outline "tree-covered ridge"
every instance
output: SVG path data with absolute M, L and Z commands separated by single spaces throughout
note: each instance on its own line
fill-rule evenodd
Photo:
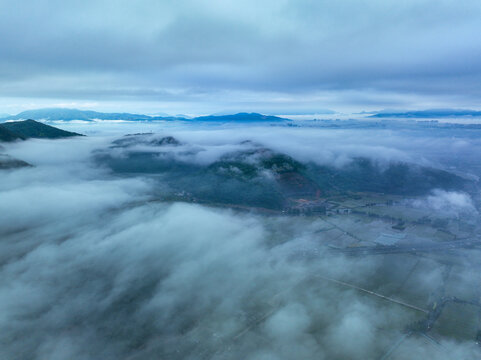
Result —
M 79 136 L 84 136 L 80 134 L 63 130 L 29 119 L 30 120 L 10 122 L 0 124 L 0 141 L 4 141 L 6 142 L 18 140 L 24 140 L 30 138 L 39 138 L 52 139 Z
M 443 170 L 400 161 L 380 162 L 366 158 L 354 158 L 342 167 L 327 164 L 323 165 L 312 162 L 302 162 L 290 156 L 251 142 L 243 142 L 239 144 L 241 149 L 226 153 L 212 162 L 204 163 L 197 161 L 197 156 L 204 151 L 201 147 L 184 144 L 172 137 L 159 138 L 152 134 L 138 134 L 124 137 L 113 142 L 111 148 L 100 151 L 96 154 L 97 161 L 119 174 L 143 174 L 162 179 L 162 184 L 168 187 L 175 193 L 187 194 L 198 201 L 210 203 L 219 203 L 241 205 L 275 209 L 282 209 L 293 201 L 304 200 L 314 201 L 352 192 L 370 192 L 413 196 L 428 194 L 433 188 L 447 190 L 468 190 L 475 185 L 457 175 Z M 141 143 L 143 148 L 136 147 Z

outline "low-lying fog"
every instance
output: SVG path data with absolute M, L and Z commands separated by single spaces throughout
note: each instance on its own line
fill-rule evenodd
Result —
M 119 151 L 109 147 L 112 141 L 128 133 L 153 132 L 163 136 L 173 136 L 184 144 L 176 151 L 185 155 L 185 161 L 208 165 L 225 154 L 250 145 L 241 143 L 246 140 L 289 155 L 298 161 L 343 166 L 356 156 L 385 161 L 403 161 L 449 170 L 471 179 L 481 175 L 475 155 L 481 153 L 481 139 L 474 133 L 460 133 L 372 130 L 341 130 L 276 127 L 171 125 L 165 124 L 56 124 L 66 130 L 84 133 L 87 137 L 56 140 L 32 140 L 4 145 L 5 153 L 30 163 L 33 167 L 0 171 L 0 358 L 5 359 L 264 359 L 476 359 L 481 355 L 476 341 L 448 335 L 433 340 L 421 334 L 408 336 L 410 325 L 424 319 L 426 314 L 332 281 L 341 281 L 389 296 L 392 283 L 406 273 L 405 264 L 414 261 L 412 256 L 349 256 L 330 251 L 324 244 L 326 223 L 321 217 L 265 215 L 185 202 L 164 202 L 157 196 L 160 182 L 144 175 L 118 176 L 92 156 L 99 151 Z M 410 207 L 451 216 L 467 216 L 477 221 L 478 193 L 433 189 L 427 196 L 404 199 Z M 414 276 L 410 276 L 406 299 L 402 291 L 391 295 L 401 301 L 412 302 L 420 295 L 416 306 L 426 310 L 438 290 L 445 272 L 445 264 L 434 259 L 422 260 Z M 456 290 L 457 298 L 472 298 L 473 287 L 479 287 L 479 265 L 458 258 L 455 266 L 462 265 Z M 338 226 L 351 221 L 346 217 L 335 219 Z M 373 222 L 356 226 L 379 226 Z M 402 347 L 394 346 L 403 339 Z

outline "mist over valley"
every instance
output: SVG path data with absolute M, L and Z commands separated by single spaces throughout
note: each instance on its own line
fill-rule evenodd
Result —
M 2 143 L 2 153 L 29 165 L 1 170 L 1 306 L 5 311 L 2 318 L 1 353 L 4 358 L 135 359 L 167 358 L 200 359 L 382 358 L 388 352 L 393 360 L 423 357 L 475 359 L 479 354 L 479 249 L 479 168 L 474 166 L 470 154 L 480 146 L 478 130 L 462 130 L 455 137 L 424 130 L 346 129 L 237 124 L 128 123 L 60 125 L 70 133 L 89 135 L 54 139 L 35 138 Z

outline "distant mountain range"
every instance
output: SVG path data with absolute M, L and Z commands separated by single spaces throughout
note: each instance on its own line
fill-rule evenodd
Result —
M 291 121 L 288 119 L 275 116 L 264 115 L 257 113 L 236 113 L 238 114 L 226 115 L 213 115 L 197 117 L 191 119 L 191 121 L 214 122 L 270 122 L 287 121 Z
M 65 131 L 30 119 L 30 120 L 9 122 L 0 124 L 0 141 L 7 142 L 18 140 L 24 140 L 30 138 L 39 138 L 52 139 L 76 136 L 83 136 L 83 135 L 72 132 Z
M 455 117 L 481 117 L 481 111 L 461 109 L 431 109 L 427 110 L 403 111 L 382 111 L 378 113 L 374 114 L 368 117 L 375 118 L 432 118 Z
M 28 110 L 15 115 L 11 115 L 1 118 L 0 121 L 34 119 L 38 120 L 57 121 L 64 121 L 81 120 L 85 121 L 104 120 L 148 121 L 168 120 L 215 122 L 270 122 L 289 121 L 289 119 L 273 116 L 264 115 L 256 113 L 242 113 L 227 115 L 213 115 L 190 118 L 178 116 L 152 116 L 140 114 L 122 113 L 106 113 L 87 110 L 56 108 L 45 108 L 47 109 Z
M 96 119 L 101 120 L 116 120 L 120 119 L 125 120 L 151 120 L 152 116 L 126 113 L 105 113 L 87 110 L 87 111 L 75 109 L 53 108 L 44 108 L 46 109 L 27 110 L 15 115 L 6 116 L 0 120 L 23 120 L 27 119 L 46 120 L 62 120 L 66 121 L 77 120 L 91 121 Z
M 43 108 L 45 109 L 28 110 L 15 115 L 0 115 L 0 122 L 4 122 L 10 120 L 22 120 L 31 119 L 49 121 L 71 121 L 75 120 L 88 121 L 94 121 L 98 120 L 105 121 L 121 120 L 128 121 L 175 121 L 229 123 L 235 122 L 244 123 L 265 123 L 286 122 L 291 121 L 291 119 L 257 113 L 250 113 L 242 112 L 234 114 L 230 114 L 220 113 L 206 116 L 190 117 L 183 115 L 168 116 L 167 114 L 150 115 L 127 113 L 107 113 L 88 110 L 57 108 Z M 465 109 L 430 109 L 426 110 L 383 110 L 368 116 L 369 118 L 430 119 L 440 118 L 471 117 L 481 117 L 481 111 Z

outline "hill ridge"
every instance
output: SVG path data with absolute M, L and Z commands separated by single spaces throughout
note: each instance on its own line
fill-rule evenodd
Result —
M 31 119 L 21 121 L 13 121 L 0 124 L 0 141 L 9 142 L 19 140 L 24 140 L 30 138 L 41 138 L 52 139 L 79 136 L 85 136 L 80 134 L 63 130 Z
M 179 121 L 231 122 L 270 122 L 289 121 L 290 119 L 283 118 L 271 115 L 265 115 L 253 112 L 242 112 L 233 114 L 221 115 L 209 115 L 190 118 L 183 116 L 161 116 L 157 115 L 153 116 L 142 114 L 128 113 L 124 112 L 118 113 L 109 113 L 90 110 L 84 110 L 64 108 L 44 108 L 42 109 L 28 110 L 21 112 L 16 115 L 11 115 L 6 117 L 0 118 L 0 121 L 15 120 L 24 120 L 33 118 L 37 120 L 64 121 L 80 120 L 84 121 L 105 120 L 149 121 L 157 121 L 161 120 L 170 121 Z

